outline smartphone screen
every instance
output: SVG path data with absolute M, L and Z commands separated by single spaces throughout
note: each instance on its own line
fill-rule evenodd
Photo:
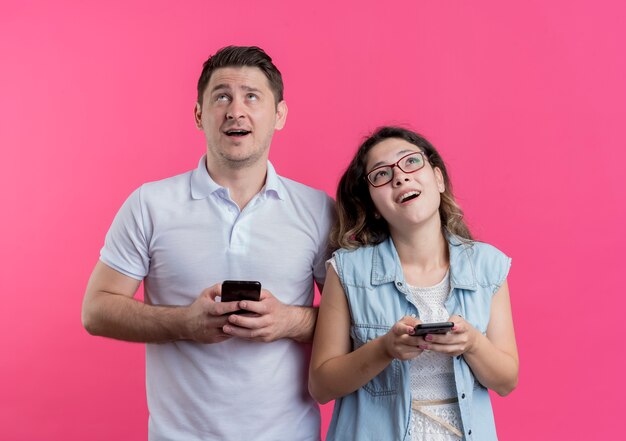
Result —
M 257 281 L 226 280 L 222 283 L 221 300 L 223 302 L 228 302 L 245 300 L 260 301 L 261 283 Z M 239 310 L 232 313 L 245 313 L 245 310 Z
M 436 323 L 425 323 L 419 324 L 415 326 L 415 335 L 420 336 L 428 334 L 445 334 L 454 326 L 454 322 L 440 322 Z

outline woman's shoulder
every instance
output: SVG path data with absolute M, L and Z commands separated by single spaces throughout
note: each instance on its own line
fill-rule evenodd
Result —
M 485 242 L 476 241 L 472 241 L 471 246 L 473 250 L 477 257 L 490 258 L 498 259 L 501 258 L 508 258 L 505 253 L 493 245 Z
M 340 248 L 334 251 L 333 256 L 337 256 L 341 259 L 356 259 L 360 258 L 364 256 L 372 255 L 374 250 L 377 245 L 365 245 L 354 248 Z
M 336 269 L 345 277 L 352 275 L 357 278 L 363 277 L 363 274 L 370 272 L 375 260 L 375 255 L 380 244 L 375 245 L 365 245 L 354 248 L 341 248 L 335 251 L 332 256 L 336 265 Z
M 451 250 L 457 249 L 457 253 L 464 253 L 474 258 L 508 258 L 505 253 L 493 245 L 484 242 L 462 238 L 458 236 L 449 234 L 447 237 Z
M 464 269 L 468 272 L 467 276 L 475 278 L 478 283 L 482 285 L 501 285 L 508 274 L 512 259 L 499 249 L 488 243 L 477 241 L 471 241 L 457 238 L 457 240 L 449 240 L 451 253 L 451 264 Z M 468 274 L 473 272 L 472 276 Z

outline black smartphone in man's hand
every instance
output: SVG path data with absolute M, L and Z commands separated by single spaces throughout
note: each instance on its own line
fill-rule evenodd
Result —
M 446 334 L 454 326 L 454 322 L 440 322 L 436 323 L 424 323 L 416 325 L 414 329 L 416 336 L 422 336 L 428 334 Z
M 245 300 L 260 301 L 261 283 L 256 281 L 227 280 L 222 283 L 221 298 L 221 302 L 228 302 Z M 239 314 L 248 312 L 244 310 L 238 310 L 229 314 Z

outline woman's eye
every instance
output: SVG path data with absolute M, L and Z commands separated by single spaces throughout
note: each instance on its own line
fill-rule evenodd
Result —
M 421 156 L 416 156 L 418 155 L 407 158 L 405 162 L 405 166 L 420 166 L 422 162 L 422 160 Z
M 386 170 L 383 170 L 379 171 L 375 174 L 374 179 L 384 178 L 388 176 L 388 171 Z

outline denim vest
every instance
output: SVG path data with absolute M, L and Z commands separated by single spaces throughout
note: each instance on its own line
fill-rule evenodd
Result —
M 351 315 L 351 337 L 354 350 L 367 342 L 383 335 L 403 316 L 411 315 L 420 316 L 416 306 L 411 302 L 398 255 L 392 240 L 388 239 L 378 245 L 362 247 L 355 250 L 339 250 L 334 254 L 338 274 L 347 298 Z M 409 371 L 410 361 L 393 360 L 382 372 L 358 390 L 336 400 L 334 410 L 326 441 L 359 440 L 383 441 L 410 440 L 411 397 Z M 451 293 L 445 303 L 448 313 L 460 315 L 482 333 L 486 333 L 489 320 L 492 296 L 506 279 L 510 265 L 510 259 L 497 249 L 485 243 L 465 241 L 448 234 Z M 464 433 L 466 440 L 497 440 L 491 404 L 488 390 L 477 381 L 461 355 L 453 358 L 454 373 Z

